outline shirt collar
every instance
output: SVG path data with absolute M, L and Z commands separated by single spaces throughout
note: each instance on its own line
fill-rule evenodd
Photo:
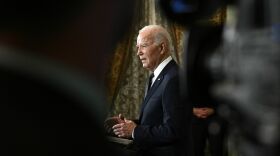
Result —
M 153 73 L 154 73 L 154 76 L 152 80 L 152 83 L 154 83 L 154 82 L 158 76 L 164 68 L 172 59 L 172 57 L 170 56 L 167 58 L 159 64 L 157 68 L 155 69 Z

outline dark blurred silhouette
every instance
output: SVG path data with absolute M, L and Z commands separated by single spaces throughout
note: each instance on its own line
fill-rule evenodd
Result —
M 211 88 L 214 82 L 214 78 L 211 74 L 211 71 L 208 64 L 210 57 L 214 54 L 221 43 L 221 37 L 223 26 L 214 26 L 207 25 L 203 26 L 197 26 L 190 28 L 190 32 L 188 40 L 187 56 L 186 63 L 187 86 L 188 90 L 188 97 L 187 101 L 193 105 L 192 133 L 194 156 L 202 156 L 206 155 L 207 147 L 209 152 L 211 156 L 223 156 L 227 155 L 226 136 L 226 131 L 227 127 L 226 120 L 221 117 L 218 113 L 219 107 L 223 106 L 222 105 L 219 100 L 213 97 L 211 92 Z
M 223 27 L 223 22 L 216 25 L 210 22 L 210 20 L 218 9 L 225 7 L 225 2 L 220 0 L 211 0 L 207 1 L 201 0 L 160 0 L 159 2 L 161 5 L 164 12 L 169 19 L 186 27 L 188 32 L 185 46 L 184 59 L 183 66 L 184 70 L 181 74 L 182 95 L 185 103 L 191 107 L 193 111 L 192 122 L 192 130 L 190 134 L 192 144 L 188 147 L 194 156 L 204 156 L 207 149 L 212 156 L 221 156 L 227 154 L 225 143 L 226 125 L 225 120 L 220 117 L 218 113 L 218 110 L 221 104 L 220 101 L 215 98 L 212 93 L 212 85 L 214 84 L 215 80 L 212 75 L 211 70 L 208 63 L 210 58 L 221 44 Z
M 280 49 L 279 45 L 280 27 L 280 16 L 279 12 L 280 4 L 280 0 L 217 0 L 213 4 L 209 1 L 197 0 L 160 0 L 163 9 L 169 18 L 191 29 L 190 34 L 190 42 L 186 45 L 189 47 L 185 58 L 186 68 L 184 79 L 186 83 L 184 86 L 186 99 L 190 100 L 199 105 L 196 99 L 202 100 L 196 97 L 210 98 L 220 104 L 216 110 L 217 114 L 228 121 L 229 126 L 230 142 L 236 151 L 231 151 L 241 155 L 248 156 L 274 156 L 279 155 L 280 137 L 279 131 L 280 127 L 279 87 L 280 81 L 279 59 Z M 230 12 L 225 26 L 215 39 L 212 33 L 194 37 L 201 41 L 198 46 L 191 43 L 193 30 L 197 29 L 201 26 L 199 21 L 208 15 L 218 6 L 222 6 L 226 4 Z M 199 47 L 198 50 L 190 50 L 191 47 L 195 48 Z M 198 55 L 202 59 L 196 59 Z M 202 5 L 207 3 L 211 5 Z M 202 28 L 203 31 L 208 29 Z M 219 39 L 222 42 L 218 43 Z
M 189 28 L 190 26 L 194 26 L 198 24 L 202 20 L 208 20 L 213 14 L 215 12 L 222 6 L 225 5 L 227 0 L 206 0 L 208 1 L 202 0 L 157 0 L 160 5 L 162 10 L 168 18 L 174 22 L 178 23 Z
M 116 151 L 110 149 L 105 140 L 103 129 L 103 123 L 106 113 L 106 102 L 103 94 L 104 90 L 102 85 L 108 57 L 114 46 L 128 27 L 133 13 L 133 1 L 127 0 L 114 1 L 88 0 L 71 1 L 65 0 L 57 0 L 41 1 L 29 0 L 23 1 L 2 1 L 0 11 L 0 81 L 1 87 L 0 91 L 1 115 L 1 139 L 2 147 L 1 154 L 10 155 L 88 155 L 94 155 L 98 153 L 109 155 Z
M 239 155 L 250 156 L 278 156 L 280 152 L 279 148 L 280 144 L 280 118 L 279 95 L 280 91 L 279 87 L 280 81 L 279 63 L 280 53 L 280 30 L 280 13 L 279 15 L 280 4 L 280 0 L 252 0 L 250 1 L 237 1 L 229 6 L 229 10 L 232 14 L 227 22 L 223 32 L 223 42 L 222 47 L 219 52 L 211 58 L 212 69 L 214 77 L 222 75 L 223 79 L 217 82 L 214 86 L 213 92 L 217 98 L 223 100 L 226 105 L 221 109 L 220 114 L 228 120 L 230 124 L 230 134 L 233 145 Z

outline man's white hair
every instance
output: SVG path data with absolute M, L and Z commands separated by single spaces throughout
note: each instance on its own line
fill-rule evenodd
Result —
M 156 34 L 152 34 L 153 38 L 154 36 L 154 40 L 158 45 L 162 42 L 168 41 L 167 42 L 167 47 L 170 53 L 173 53 L 174 52 L 174 48 L 172 42 L 171 37 L 167 30 L 161 26 L 159 25 L 149 25 L 144 27 L 138 32 L 140 33 L 144 31 L 152 31 Z

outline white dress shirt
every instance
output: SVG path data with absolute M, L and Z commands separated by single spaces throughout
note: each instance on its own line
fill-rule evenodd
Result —
M 170 56 L 167 58 L 159 64 L 157 68 L 155 69 L 153 73 L 154 73 L 154 78 L 153 76 L 151 87 L 161 72 L 164 68 L 172 59 L 172 57 Z

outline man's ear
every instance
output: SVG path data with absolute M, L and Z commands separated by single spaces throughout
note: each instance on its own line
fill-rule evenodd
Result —
M 163 54 L 165 53 L 166 47 L 165 49 L 165 45 L 166 44 L 162 43 L 160 45 L 160 53 Z

